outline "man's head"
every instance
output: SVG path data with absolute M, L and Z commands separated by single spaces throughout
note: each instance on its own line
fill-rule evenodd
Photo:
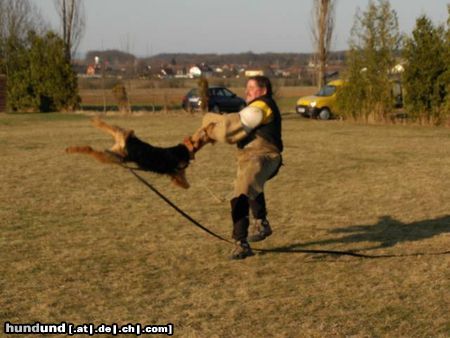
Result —
M 272 86 L 270 81 L 267 77 L 263 76 L 255 76 L 249 78 L 247 82 L 246 89 L 245 94 L 246 92 L 246 102 L 248 103 L 261 96 L 265 95 L 272 96 Z

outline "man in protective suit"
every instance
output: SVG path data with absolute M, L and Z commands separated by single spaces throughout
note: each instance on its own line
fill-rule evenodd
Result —
M 247 107 L 237 113 L 221 115 L 212 113 L 206 113 L 201 124 L 211 140 L 232 144 L 237 144 L 237 162 L 238 166 L 234 192 L 234 196 L 231 201 L 231 210 L 233 225 L 232 237 L 236 242 L 236 247 L 232 254 L 231 259 L 243 259 L 254 254 L 248 242 L 262 241 L 273 233 L 267 218 L 266 203 L 264 193 L 264 184 L 276 175 L 282 163 L 283 142 L 281 136 L 281 115 L 279 109 L 272 96 L 272 88 L 270 80 L 262 75 L 249 78 L 246 87 L 246 97 Z M 249 234 L 249 213 L 251 209 L 254 221 Z

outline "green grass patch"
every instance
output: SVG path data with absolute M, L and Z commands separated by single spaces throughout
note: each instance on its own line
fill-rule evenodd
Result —
M 0 114 L 0 125 L 11 126 L 15 125 L 15 124 L 39 122 L 46 122 L 73 121 L 77 121 L 86 119 L 86 117 L 82 115 L 62 113 L 24 113 L 18 112 L 15 113 Z

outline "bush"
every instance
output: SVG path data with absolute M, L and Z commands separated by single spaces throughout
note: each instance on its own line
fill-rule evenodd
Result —
M 347 83 L 338 94 L 338 111 L 341 116 L 358 120 L 369 121 L 385 121 L 388 115 L 393 109 L 391 89 L 392 85 L 390 74 L 395 64 L 400 42 L 400 36 L 396 12 L 392 10 L 388 0 L 379 0 L 377 5 L 374 1 L 369 1 L 369 6 L 366 12 L 362 14 L 357 14 L 351 35 L 350 48 L 347 59 L 347 73 L 343 76 Z
M 447 30 L 446 32 L 445 43 L 444 62 L 447 66 L 445 71 L 442 75 L 440 79 L 442 83 L 446 84 L 445 91 L 446 98 L 444 104 L 442 108 L 444 111 L 447 118 L 450 114 L 450 66 L 449 68 L 450 62 L 450 3 L 447 8 L 448 8 Z
M 75 110 L 79 105 L 81 100 L 78 95 L 77 78 L 64 54 L 64 41 L 51 31 L 42 37 L 34 32 L 30 32 L 25 42 L 21 42 L 17 40 L 8 42 L 8 57 L 6 61 L 8 69 L 8 106 L 11 111 L 26 111 L 45 112 L 67 110 Z
M 409 114 L 416 120 L 427 123 L 436 124 L 441 124 L 445 118 L 444 106 L 445 98 L 446 84 L 444 75 L 448 67 L 448 63 L 445 60 L 445 33 L 443 27 L 434 27 L 430 19 L 425 16 L 421 16 L 417 21 L 411 37 L 407 39 L 403 55 L 406 61 L 405 71 L 403 77 L 405 92 L 405 106 Z

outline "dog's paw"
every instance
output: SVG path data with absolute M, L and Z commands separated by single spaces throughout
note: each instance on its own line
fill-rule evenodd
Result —
M 69 146 L 71 147 L 67 147 L 65 150 L 66 153 L 89 153 L 93 151 L 93 149 L 89 146 Z

